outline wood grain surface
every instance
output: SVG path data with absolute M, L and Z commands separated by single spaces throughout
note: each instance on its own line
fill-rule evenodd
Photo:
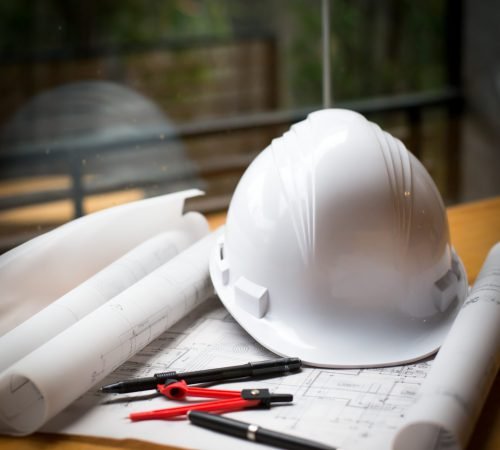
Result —
M 489 250 L 495 243 L 500 241 L 500 197 L 455 206 L 448 208 L 448 216 L 452 243 L 462 259 L 467 271 L 469 282 L 473 283 Z M 0 450 L 110 450 L 114 449 L 149 450 L 172 449 L 173 447 L 164 446 L 131 440 L 116 440 L 75 436 L 52 435 L 37 433 L 27 437 L 19 438 L 0 436 Z M 497 376 L 468 446 L 468 450 L 500 450 L 500 377 Z M 214 229 L 225 222 L 225 214 L 217 214 L 209 217 L 210 226 Z

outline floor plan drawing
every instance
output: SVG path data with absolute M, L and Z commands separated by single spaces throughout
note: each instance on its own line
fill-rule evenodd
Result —
M 415 364 L 377 369 L 335 369 L 303 368 L 300 372 L 276 378 L 231 382 L 217 384 L 217 388 L 238 390 L 244 388 L 268 388 L 273 392 L 294 394 L 293 405 L 275 406 L 269 410 L 247 410 L 228 414 L 242 420 L 259 423 L 267 427 L 310 438 L 346 449 L 390 448 L 392 438 L 406 411 L 414 402 L 417 393 L 431 367 L 431 360 Z M 102 385 L 129 378 L 150 376 L 161 371 L 189 371 L 240 364 L 248 362 L 270 359 L 275 357 L 245 333 L 215 298 L 204 303 L 108 376 Z M 197 429 L 184 421 L 150 421 L 132 424 L 127 417 L 130 412 L 164 408 L 183 404 L 169 400 L 152 391 L 129 394 L 101 394 L 97 386 L 47 424 L 44 430 L 81 434 L 100 435 L 117 438 L 129 437 L 193 448 L 214 449 L 234 446 L 234 441 L 229 438 L 221 441 L 219 436 Z M 237 442 L 240 448 L 255 448 L 255 444 Z

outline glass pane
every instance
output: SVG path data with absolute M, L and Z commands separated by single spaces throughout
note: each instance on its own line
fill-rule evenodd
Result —
M 147 0 L 73 0 L 0 0 L 0 238 L 4 249 L 46 229 L 83 214 L 118 203 L 190 187 L 201 187 L 208 194 L 191 206 L 206 212 L 225 209 L 244 168 L 270 141 L 322 103 L 322 0 Z M 461 45 L 464 27 L 471 25 L 493 35 L 484 17 L 472 14 L 464 21 L 459 3 L 442 0 L 408 1 L 330 0 L 330 63 L 334 106 L 356 109 L 400 138 L 427 166 L 448 202 L 460 200 L 461 125 L 464 87 L 461 81 L 462 47 L 474 54 L 474 45 Z

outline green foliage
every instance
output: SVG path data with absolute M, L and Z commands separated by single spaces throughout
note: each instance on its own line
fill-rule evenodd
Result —
M 192 38 L 198 36 L 226 36 L 230 28 L 224 4 L 216 0 L 84 0 L 0 0 L 0 52 L 21 55 L 44 50 L 63 50 L 67 52 L 83 47 L 96 48 L 103 46 L 118 46 L 130 44 L 155 44 L 165 39 L 174 38 Z
M 157 45 L 162 42 L 188 42 L 205 37 L 229 39 L 243 30 L 275 35 L 280 50 L 277 66 L 280 76 L 282 106 L 312 105 L 321 103 L 322 76 L 321 45 L 321 4 L 319 0 L 160 0 L 0 0 L 0 54 L 20 57 L 55 51 L 68 56 L 85 53 L 91 49 L 116 48 L 132 45 Z M 418 2 L 407 0 L 331 0 L 331 55 L 333 90 L 335 100 L 352 99 L 430 89 L 442 86 L 445 82 L 444 13 L 444 0 L 422 0 Z M 186 72 L 186 77 L 196 80 L 207 75 L 210 68 L 193 65 L 194 75 Z
M 406 0 L 387 0 L 378 2 L 367 0 L 332 0 L 331 5 L 331 57 L 333 92 L 336 100 L 361 98 L 437 88 L 445 83 L 445 65 L 444 30 L 445 22 L 443 1 L 428 0 L 417 2 Z M 300 23 L 300 33 L 294 33 L 295 38 L 290 50 L 290 82 L 295 104 L 318 103 L 321 80 L 321 58 L 319 48 L 321 18 L 316 9 L 300 2 L 294 2 L 291 12 L 294 16 L 294 23 Z

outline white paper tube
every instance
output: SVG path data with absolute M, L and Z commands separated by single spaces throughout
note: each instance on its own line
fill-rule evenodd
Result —
M 150 239 L 128 252 L 123 256 L 66 294 L 0 338 L 0 373 L 4 370 L 94 310 L 169 260 L 208 232 L 208 225 L 204 217 L 196 213 L 190 213 L 182 217 L 180 229 L 162 233 Z
M 203 193 L 194 189 L 141 200 L 110 208 L 78 218 L 27 242 L 0 256 L 0 335 L 5 334 L 42 309 L 144 241 L 160 233 L 174 229 L 178 229 L 182 219 L 182 210 L 186 199 Z
M 416 402 L 410 410 L 403 426 L 396 435 L 393 448 L 397 450 L 463 449 L 467 443 L 482 406 L 500 365 L 500 243 L 494 246 L 488 255 L 469 296 L 466 300 L 433 364 L 430 374 L 423 386 Z
M 213 233 L 205 237 L 153 272 L 12 366 L 0 375 L 0 432 L 17 435 L 29 434 L 37 429 L 172 325 L 212 294 L 213 290 L 208 271 L 209 253 L 215 241 Z

